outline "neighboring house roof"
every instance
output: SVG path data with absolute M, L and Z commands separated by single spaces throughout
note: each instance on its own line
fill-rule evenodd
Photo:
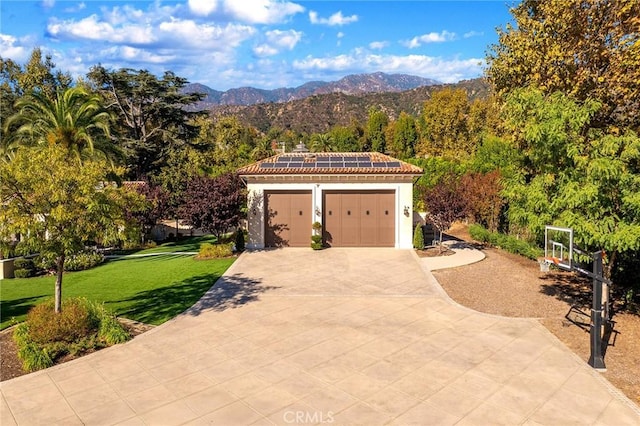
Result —
M 423 173 L 422 169 L 416 166 L 383 154 L 375 152 L 359 153 L 350 152 L 346 153 L 325 152 L 313 153 L 298 153 L 294 152 L 276 155 L 241 168 L 237 172 L 240 176 L 257 175 L 342 175 L 346 174 L 357 175 L 419 175 Z

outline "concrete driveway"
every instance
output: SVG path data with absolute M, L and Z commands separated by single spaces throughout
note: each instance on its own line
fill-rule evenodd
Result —
M 443 293 L 433 276 L 411 251 L 388 249 L 333 249 L 315 252 L 305 248 L 245 253 L 195 307 L 183 315 L 131 341 L 58 367 L 1 383 L 1 425 L 16 424 L 226 424 L 361 424 L 435 424 L 506 425 L 569 424 L 640 425 L 640 410 L 563 345 L 534 320 L 510 319 L 477 313 L 452 303 Z

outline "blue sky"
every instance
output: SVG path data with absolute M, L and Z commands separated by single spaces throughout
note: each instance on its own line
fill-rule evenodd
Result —
M 148 70 L 157 74 L 170 70 L 192 82 L 198 82 L 219 90 L 247 86 L 269 89 L 296 86 L 312 80 L 332 81 L 349 74 L 377 72 L 413 74 L 449 83 L 480 76 L 487 47 L 497 41 L 496 27 L 503 26 L 512 19 L 508 9 L 513 1 L 324 1 L 232 0 L 131 1 L 107 0 L 62 1 L 58 0 L 31 1 L 3 0 L 0 4 L 0 56 L 23 63 L 36 45 L 51 55 L 58 68 L 78 76 L 84 75 L 91 66 L 100 63 L 111 70 L 123 67 Z

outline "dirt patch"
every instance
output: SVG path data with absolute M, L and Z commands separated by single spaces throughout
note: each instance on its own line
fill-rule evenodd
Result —
M 0 332 L 0 381 L 3 381 L 27 374 L 22 367 L 22 361 L 18 358 L 16 345 L 12 338 L 14 327 L 11 327 Z M 155 326 L 134 321 L 122 318 L 117 318 L 128 331 L 134 337 L 143 333 L 155 327 Z M 73 360 L 78 357 L 67 356 L 58 362 L 59 364 Z M 83 354 L 87 355 L 88 353 Z
M 537 262 L 496 249 L 486 248 L 484 252 L 486 257 L 482 262 L 456 268 L 434 271 L 434 275 L 451 298 L 463 305 L 478 311 L 505 316 L 536 318 L 586 363 L 589 358 L 589 315 L 591 304 L 591 281 L 575 274 L 562 271 L 541 272 Z M 613 316 L 614 326 L 605 357 L 606 371 L 604 376 L 636 403 L 640 404 L 640 315 L 618 312 Z M 453 232 L 457 238 L 470 237 L 458 228 Z
M 428 257 L 449 256 L 455 254 L 455 252 L 449 249 L 444 246 L 441 251 L 439 247 L 427 247 L 422 250 L 415 249 L 416 254 L 420 257 Z

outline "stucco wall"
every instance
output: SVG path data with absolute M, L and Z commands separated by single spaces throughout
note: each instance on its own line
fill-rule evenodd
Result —
M 413 201 L 411 180 L 406 182 L 333 182 L 307 183 L 269 182 L 248 182 L 248 218 L 249 240 L 246 248 L 253 249 L 261 249 L 265 247 L 264 198 L 264 192 L 271 190 L 307 190 L 312 192 L 313 214 L 309 229 L 311 236 L 311 226 L 314 221 L 322 222 L 322 205 L 323 191 L 328 190 L 394 190 L 396 201 L 396 229 L 395 248 L 412 249 L 413 217 L 412 205 Z M 408 210 L 405 215 L 405 206 Z

